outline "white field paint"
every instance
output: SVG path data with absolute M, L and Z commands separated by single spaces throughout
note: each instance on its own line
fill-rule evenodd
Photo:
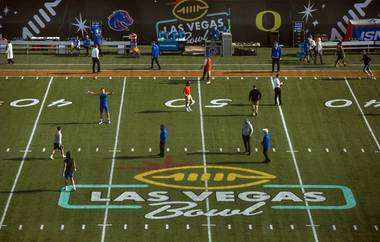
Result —
M 299 170 L 298 164 L 294 150 L 293 146 L 288 130 L 283 112 L 281 106 L 277 106 L 280 114 L 283 126 L 288 143 L 288 144 L 293 161 L 294 165 L 300 185 L 302 186 L 303 182 L 301 174 Z M 319 242 L 319 240 L 314 224 L 313 218 L 310 209 L 307 209 L 307 212 L 310 224 L 312 225 L 312 229 L 314 240 L 315 242 Z M 272 77 L 271 77 L 270 81 L 273 88 L 274 88 L 273 83 Z M 302 192 L 305 193 L 305 189 L 301 187 Z M 305 199 L 305 205 L 308 206 L 308 203 Z
M 10 192 L 5 206 L 2 215 L 0 222 L 0 228 L 3 226 L 5 218 L 7 214 L 10 204 L 12 198 L 22 170 L 28 153 L 27 151 L 29 150 L 39 121 L 43 109 L 51 86 L 53 82 L 54 77 L 51 77 L 50 79 L 46 90 L 39 110 L 32 129 L 29 139 L 24 152 L 23 157 L 20 164 Z
M 201 88 L 200 81 L 198 81 L 198 97 L 199 101 L 198 102 L 199 106 L 200 124 L 201 130 L 200 128 L 201 136 L 202 153 L 203 165 L 204 168 L 203 171 L 205 175 L 207 172 L 207 166 L 206 153 L 205 142 L 204 127 L 203 114 L 202 105 L 202 101 Z M 211 227 L 211 220 L 209 216 L 207 216 L 207 222 L 208 238 L 208 242 L 212 242 Z M 206 208 L 207 212 L 210 209 L 209 200 L 210 199 L 206 198 Z M 209 181 L 205 180 L 205 191 L 208 192 L 208 182 Z
M 372 129 L 372 128 L 367 119 L 360 105 L 358 100 L 351 87 L 346 77 L 345 79 L 344 77 L 345 81 L 345 82 L 351 94 L 354 99 L 356 104 L 367 127 L 376 145 L 378 150 L 380 150 L 380 144 Z
M 119 113 L 118 116 L 117 127 L 115 137 L 113 152 L 112 157 L 112 161 L 111 168 L 109 176 L 109 185 L 111 185 L 113 180 L 113 176 L 115 163 L 116 152 L 118 147 L 118 142 L 120 127 L 122 113 L 124 100 L 126 83 L 126 77 L 124 77 L 122 91 L 120 103 Z M 109 202 L 108 200 L 106 204 L 107 206 L 105 210 L 102 230 L 101 241 L 102 242 L 106 241 L 105 240 L 106 232 L 106 228 L 108 217 L 108 208 Z M 109 198 L 111 193 L 111 189 L 109 186 L 107 192 L 107 197 Z

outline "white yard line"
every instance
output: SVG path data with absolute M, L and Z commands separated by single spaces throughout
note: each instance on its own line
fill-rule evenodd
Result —
M 20 164 L 18 170 L 6 203 L 0 222 L 0 229 L 1 229 L 8 211 L 13 195 L 14 192 L 24 165 L 27 156 L 38 124 L 42 111 L 45 105 L 46 100 L 51 86 L 53 81 L 54 77 L 51 77 L 50 79 L 46 90 L 38 113 L 36 118 L 27 144 Z
M 278 110 L 279 110 L 283 126 L 286 136 L 288 143 L 289 148 L 293 161 L 296 171 L 299 182 L 300 185 L 303 186 L 303 182 L 301 174 L 298 165 L 292 142 L 290 138 L 284 115 L 281 106 L 278 106 Z M 310 209 L 307 209 L 307 212 L 310 224 L 312 225 L 312 229 L 314 240 L 316 242 L 320 241 L 319 240 L 314 224 L 313 218 Z M 271 76 L 271 78 L 271 84 L 274 89 L 273 80 Z M 301 187 L 302 192 L 305 193 L 305 189 Z M 308 206 L 308 203 L 305 199 L 305 205 Z
M 378 150 L 380 150 L 380 145 L 378 140 L 373 131 L 371 126 L 368 121 L 361 107 L 359 102 L 350 85 L 347 79 L 348 78 L 345 78 L 345 82 L 351 94 L 354 99 L 357 106 L 361 114 L 362 118 L 363 118 L 370 133 L 376 145 Z
M 198 83 L 198 99 L 199 109 L 201 133 L 202 156 L 203 160 L 204 174 L 208 173 L 207 172 L 207 166 L 205 142 L 204 128 L 203 113 L 202 104 L 201 89 L 201 85 L 199 80 Z M 208 238 L 208 242 L 212 242 L 211 227 L 211 220 L 209 216 L 207 216 L 207 220 Z M 209 199 L 207 197 L 206 200 L 206 210 L 209 211 L 210 209 L 209 203 Z M 209 181 L 205 180 L 205 190 L 207 193 L 208 189 L 208 182 Z
M 113 177 L 115 162 L 116 153 L 118 146 L 118 142 L 119 134 L 121 119 L 123 108 L 124 98 L 126 83 L 126 77 L 124 77 L 123 84 L 122 92 L 120 100 L 120 105 L 118 117 L 116 133 L 115 138 L 113 151 L 111 168 L 109 176 L 109 184 L 110 185 L 112 185 Z M 106 232 L 106 228 L 108 217 L 108 209 L 109 201 L 106 202 L 106 207 L 104 215 L 103 225 L 102 229 L 101 242 L 105 241 Z M 111 187 L 109 186 L 107 192 L 107 196 L 109 199 L 111 192 Z

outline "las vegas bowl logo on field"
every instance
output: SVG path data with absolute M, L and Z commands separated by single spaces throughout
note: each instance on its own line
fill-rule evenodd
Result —
M 112 30 L 119 31 L 125 31 L 129 29 L 129 27 L 133 25 L 134 21 L 133 19 L 127 11 L 123 10 L 115 10 L 108 18 L 108 25 Z
M 207 3 L 205 1 L 201 0 L 184 0 L 175 5 L 172 11 L 173 15 L 178 19 L 185 21 L 193 21 L 197 20 L 201 18 L 205 15 L 207 14 L 209 7 Z
M 211 190 L 234 189 L 253 186 L 266 183 L 276 178 L 276 176 L 263 172 L 255 170 L 237 167 L 219 166 L 207 166 L 207 173 L 204 166 L 181 166 L 149 171 L 136 175 L 135 179 L 142 182 L 158 186 L 181 189 L 202 190 L 208 189 Z M 206 181 L 208 185 L 206 186 Z

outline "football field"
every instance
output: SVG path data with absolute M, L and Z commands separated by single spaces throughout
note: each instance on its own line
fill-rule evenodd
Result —
M 259 75 L 241 72 L 215 77 L 208 86 L 196 76 L 158 75 L 154 72 L 143 75 L 101 75 L 96 78 L 78 73 L 65 76 L 64 69 L 73 67 L 64 66 L 58 75 L 30 75 L 18 74 L 0 77 L 0 111 L 1 117 L 0 138 L 0 241 L 216 241 L 380 241 L 380 209 L 379 205 L 380 181 L 380 85 L 379 80 L 349 76 L 343 71 L 332 76 L 324 75 L 307 74 L 287 76 L 286 71 L 281 74 L 283 106 L 275 106 L 271 74 Z M 63 160 L 57 151 L 53 161 L 49 158 L 57 125 L 62 127 L 64 151 L 70 151 L 78 166 L 75 176 L 77 191 L 63 191 Z M 88 90 L 97 91 L 102 87 L 114 93 L 108 98 L 112 124 L 98 124 L 99 97 L 87 94 Z M 254 132 L 251 138 L 252 153 L 249 157 L 244 151 L 241 133 L 242 124 L 247 117 L 253 125 Z M 263 94 L 258 116 L 253 117 L 247 95 L 254 83 Z M 182 90 L 187 80 L 191 80 L 192 95 L 195 101 L 191 112 L 185 112 Z M 261 143 L 264 128 L 268 128 L 271 139 L 270 162 L 264 164 Z M 165 158 L 159 157 L 160 123 L 169 129 Z M 294 65 L 290 69 L 295 70 L 304 68 Z M 360 70 L 359 62 L 353 69 Z

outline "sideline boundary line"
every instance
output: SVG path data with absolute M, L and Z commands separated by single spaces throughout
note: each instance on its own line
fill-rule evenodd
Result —
M 301 174 L 299 169 L 298 164 L 293 146 L 288 130 L 283 112 L 282 108 L 279 104 L 278 108 L 281 118 L 283 126 L 288 143 L 289 148 L 293 161 L 296 171 L 300 186 L 304 186 Z M 306 208 L 307 212 L 311 226 L 313 234 L 314 240 L 315 242 L 319 242 L 319 240 L 311 212 L 309 208 Z M 274 87 L 273 80 L 272 76 L 270 79 L 272 87 L 273 89 Z M 305 202 L 304 202 L 307 207 L 309 206 L 307 201 L 305 199 Z M 301 189 L 303 193 L 305 193 L 305 189 L 302 187 Z
M 112 185 L 113 177 L 115 162 L 116 153 L 118 145 L 118 141 L 120 128 L 121 116 L 122 116 L 123 106 L 125 93 L 126 81 L 127 77 L 124 77 L 120 104 L 118 118 L 117 126 L 113 151 L 112 158 L 112 163 L 109 178 L 109 185 Z M 106 202 L 106 207 L 104 215 L 103 225 L 102 229 L 101 242 L 105 242 L 106 231 L 106 227 L 108 219 L 108 209 L 109 201 Z M 107 192 L 107 198 L 110 198 L 111 190 L 111 186 L 109 186 Z
M 348 88 L 351 94 L 354 99 L 357 106 L 360 112 L 362 117 L 364 120 L 369 131 L 372 136 L 373 140 L 374 140 L 377 147 L 378 151 L 380 151 L 380 145 L 378 140 L 373 131 L 371 126 L 368 121 L 362 109 L 358 100 L 351 87 L 351 86 L 348 81 L 347 78 L 344 78 L 346 85 Z
M 9 195 L 0 221 L 0 231 L 3 226 L 3 224 L 9 208 L 11 200 L 20 176 L 27 156 L 30 149 L 31 144 L 34 137 L 35 132 L 43 109 L 51 86 L 53 82 L 54 77 L 51 77 L 50 79 L 47 87 L 36 118 L 27 144 L 18 170 L 13 184 Z
M 198 99 L 199 109 L 201 133 L 201 134 L 202 156 L 204 169 L 203 170 L 204 174 L 208 173 L 207 172 L 207 165 L 206 154 L 205 149 L 206 151 L 205 144 L 204 126 L 203 115 L 202 103 L 201 90 L 201 86 L 200 81 L 198 76 Z M 208 242 L 212 242 L 211 225 L 211 219 L 208 215 L 207 218 L 207 222 L 208 238 Z M 210 209 L 209 203 L 209 199 L 207 197 L 206 200 L 206 210 L 209 211 Z M 208 192 L 208 182 L 205 178 L 205 191 Z

